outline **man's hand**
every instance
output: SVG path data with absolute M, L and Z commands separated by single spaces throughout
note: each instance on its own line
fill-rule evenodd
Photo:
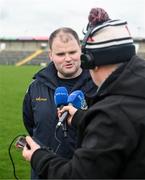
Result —
M 23 157 L 28 161 L 31 161 L 32 156 L 35 151 L 41 147 L 29 136 L 27 136 L 26 139 L 28 146 L 28 148 L 26 144 L 24 147 L 22 153 Z
M 60 116 L 66 111 L 70 112 L 69 113 L 69 116 L 67 120 L 68 124 L 71 125 L 72 119 L 77 110 L 76 108 L 71 105 L 67 105 L 69 106 L 64 106 L 62 109 L 58 108 L 58 117 L 62 117 Z

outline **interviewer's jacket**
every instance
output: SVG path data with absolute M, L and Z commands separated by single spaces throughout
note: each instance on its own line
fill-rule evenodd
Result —
M 53 63 L 50 63 L 47 67 L 39 71 L 34 77 L 34 81 L 30 85 L 26 94 L 24 98 L 23 107 L 23 116 L 24 124 L 28 132 L 40 145 L 47 146 L 55 151 L 62 156 L 67 158 L 71 157 L 76 146 L 76 129 L 73 127 L 68 128 L 67 138 L 64 138 L 64 134 L 62 128 L 59 128 L 56 132 L 56 125 L 58 121 L 57 112 L 56 106 L 54 100 L 54 94 L 55 90 L 60 84 L 60 80 L 57 75 L 57 72 Z M 75 90 L 82 90 L 84 94 L 88 97 L 93 96 L 96 90 L 95 84 L 92 82 L 89 71 L 84 70 L 71 89 L 68 89 L 69 93 Z M 64 85 L 65 87 L 65 82 Z
M 79 128 L 78 135 L 78 147 L 71 160 L 67 160 L 61 157 L 60 157 L 46 149 L 39 149 L 35 151 L 32 157 L 31 162 L 32 167 L 37 171 L 42 178 L 65 178 L 69 179 L 76 178 L 83 178 L 87 179 L 94 178 L 118 179 L 123 178 L 129 179 L 127 178 L 137 179 L 141 178 L 145 179 L 145 61 L 135 56 L 125 65 L 123 65 L 110 75 L 108 79 L 104 83 L 99 90 L 95 100 L 96 103 L 90 107 L 87 111 L 83 112 L 78 110 L 73 119 L 73 125 L 75 125 Z

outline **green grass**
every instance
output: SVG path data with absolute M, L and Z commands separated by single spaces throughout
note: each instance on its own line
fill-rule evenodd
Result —
M 37 72 L 40 68 L 40 66 L 24 66 L 20 67 L 10 66 L 5 65 L 5 66 L 0 65 L 0 179 L 14 179 L 13 170 L 13 168 L 9 157 L 8 150 L 10 144 L 14 137 L 20 134 L 26 134 L 26 131 L 23 125 L 22 116 L 22 104 L 24 95 L 28 86 L 32 79 L 33 74 Z M 16 171 L 16 175 L 17 175 L 19 179 L 30 179 L 30 164 L 24 160 L 21 154 L 21 151 L 16 149 L 14 144 L 13 143 L 11 150 L 12 157 L 15 164 Z

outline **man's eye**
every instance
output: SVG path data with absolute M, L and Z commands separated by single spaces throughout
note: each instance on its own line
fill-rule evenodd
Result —
M 76 52 L 77 51 L 73 51 L 69 52 L 69 54 L 75 54 Z
M 58 53 L 57 56 L 64 56 L 64 53 Z

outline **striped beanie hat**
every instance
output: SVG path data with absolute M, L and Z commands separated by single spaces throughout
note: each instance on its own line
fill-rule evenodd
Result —
M 89 19 L 89 22 L 87 26 L 83 31 L 84 35 L 86 36 L 89 30 L 90 31 L 88 37 L 84 37 L 83 43 L 85 43 L 86 44 L 82 44 L 82 52 L 87 54 L 87 53 L 91 54 L 91 55 L 95 62 L 95 66 L 111 64 L 115 64 L 123 62 L 129 61 L 131 58 L 135 53 L 135 47 L 133 43 L 133 40 L 128 29 L 126 21 L 118 20 L 111 20 L 105 10 L 101 8 L 93 8 L 90 12 L 88 19 Z

